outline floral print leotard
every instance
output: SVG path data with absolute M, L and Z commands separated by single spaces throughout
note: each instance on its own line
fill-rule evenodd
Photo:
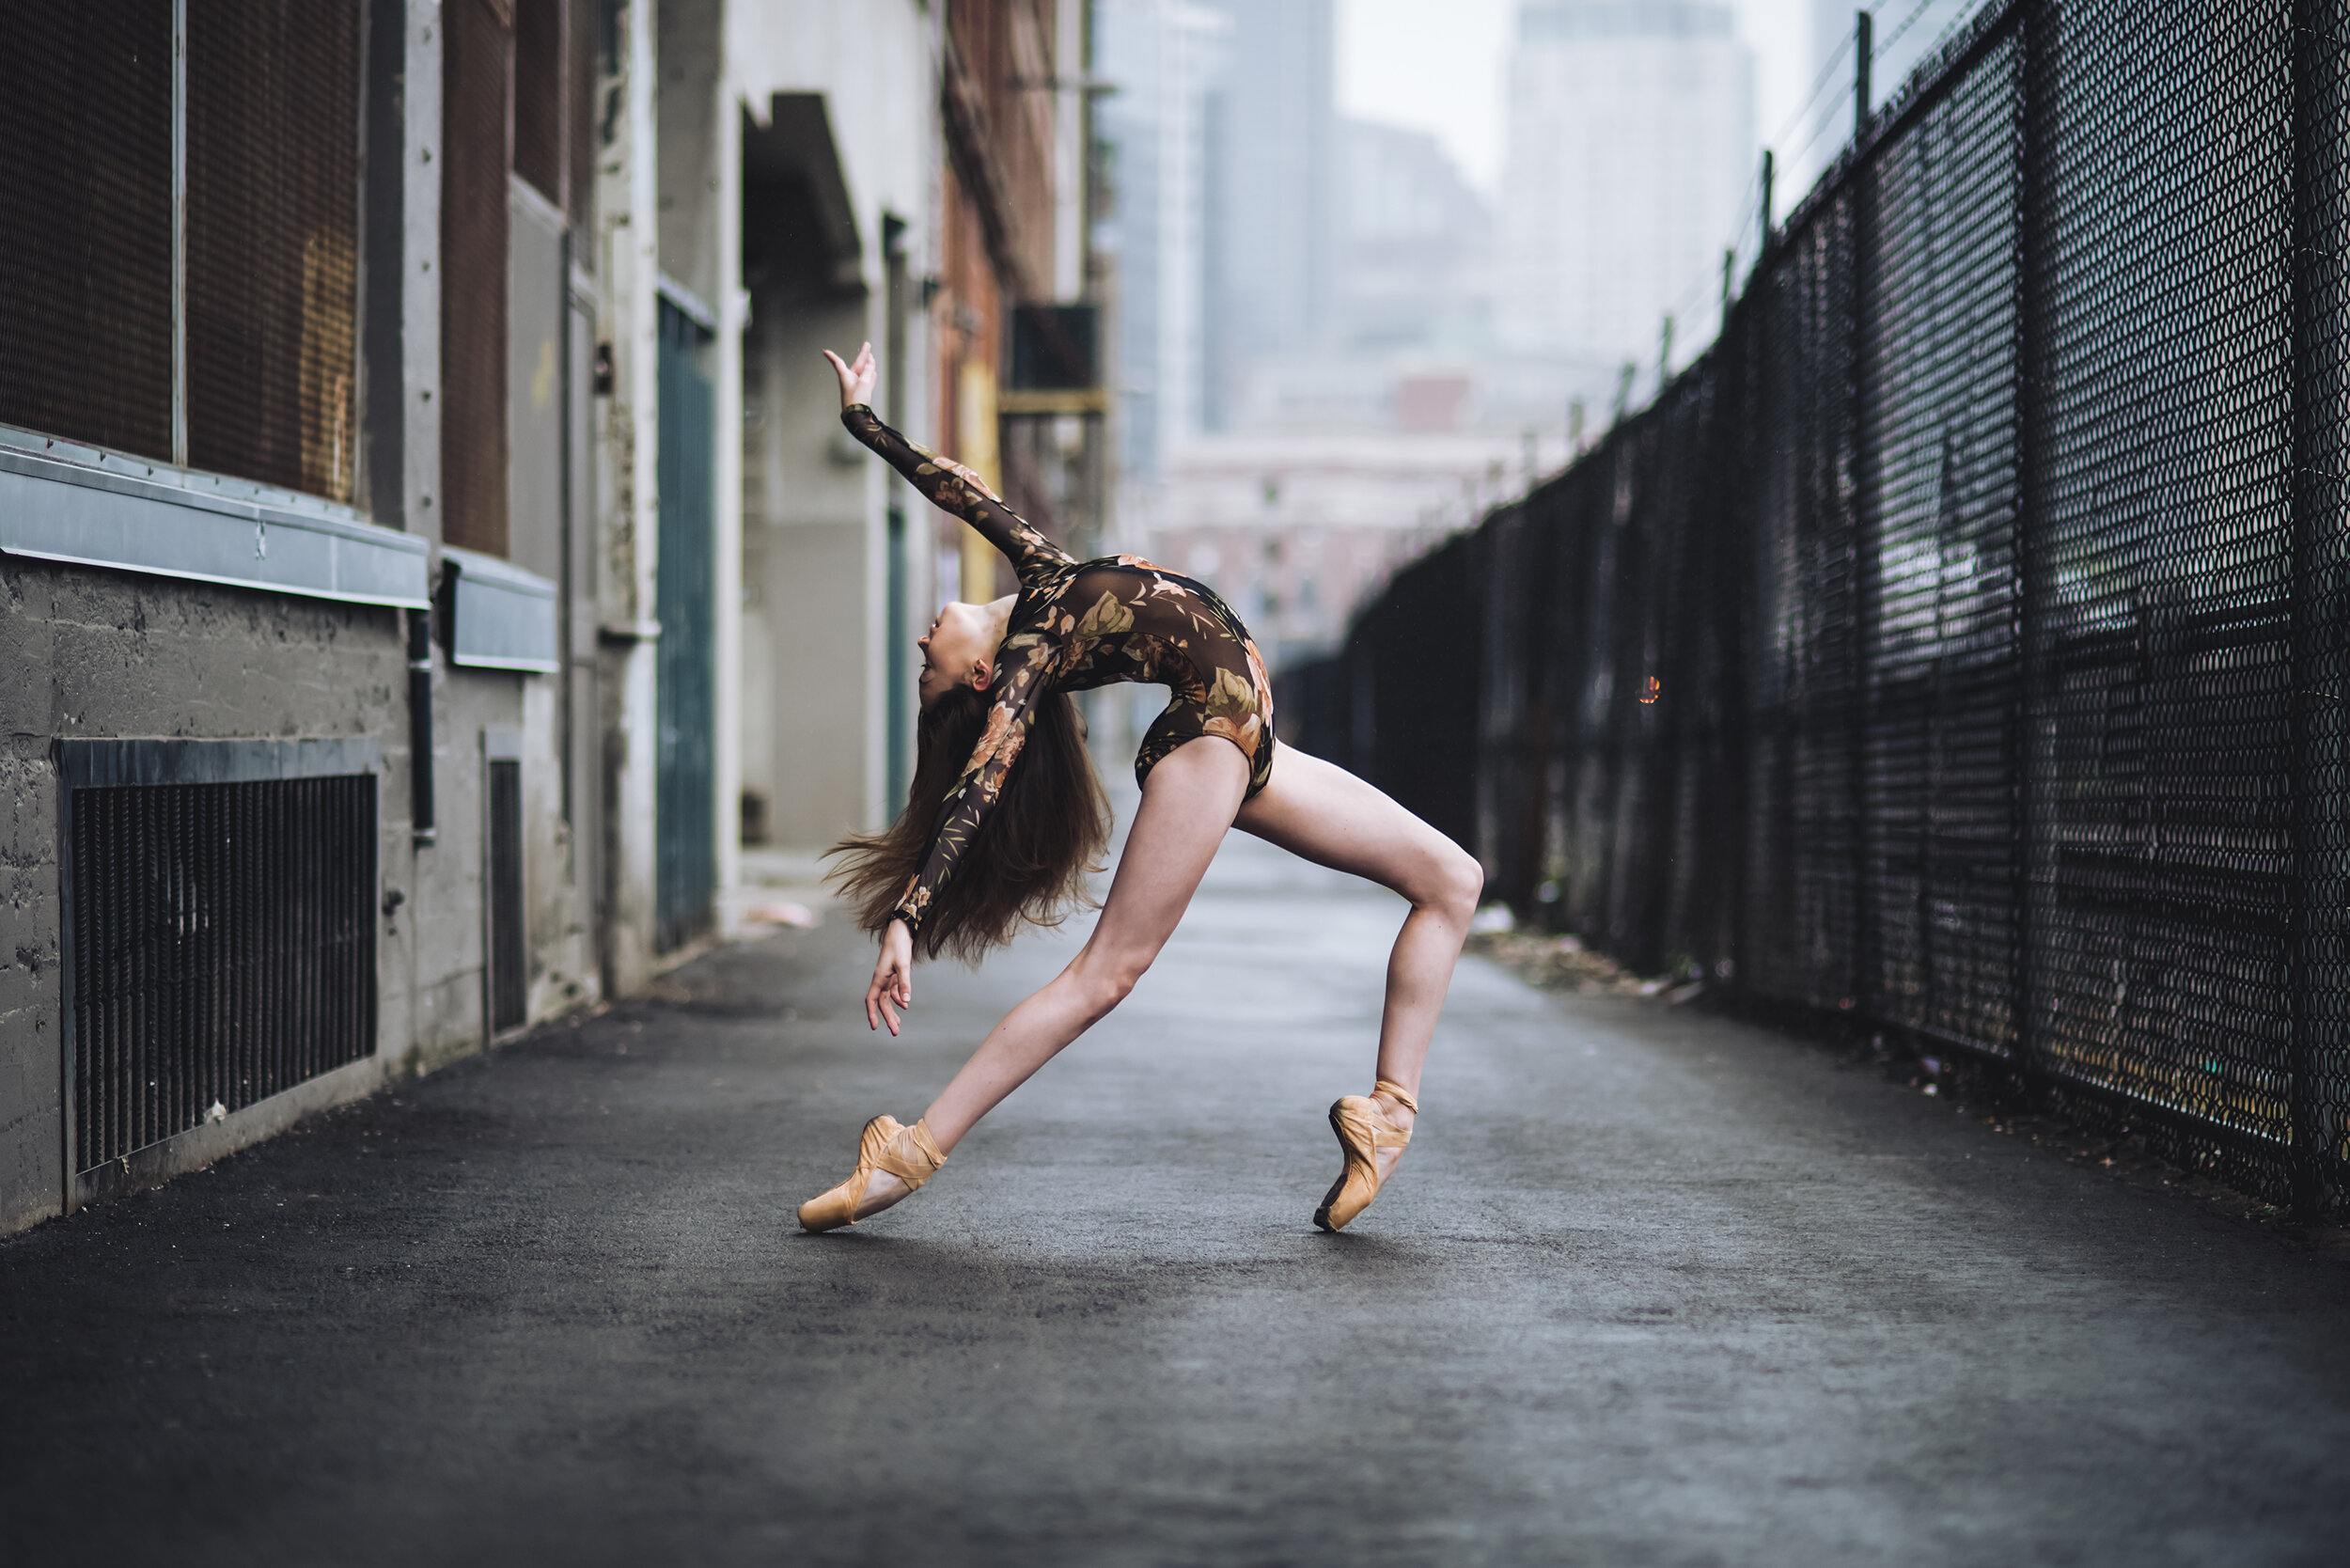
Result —
M 913 444 L 860 403 L 843 410 L 843 423 L 856 438 L 885 459 L 934 505 L 971 525 L 1011 561 L 1020 588 L 997 657 L 994 700 L 986 729 L 940 812 L 925 862 L 895 911 L 916 933 L 933 897 L 997 797 L 1026 739 L 1038 702 L 1050 693 L 1090 689 L 1118 682 L 1169 686 L 1173 699 L 1148 729 L 1135 762 L 1138 781 L 1179 745 L 1205 735 L 1222 736 L 1240 748 L 1250 763 L 1249 799 L 1268 782 L 1274 746 L 1272 687 L 1257 650 L 1239 618 L 1206 586 L 1130 555 L 1079 562 L 1008 507 L 969 469 Z

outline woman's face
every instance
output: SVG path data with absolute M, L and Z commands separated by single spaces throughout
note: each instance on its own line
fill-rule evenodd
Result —
M 960 684 L 971 684 L 984 691 L 992 678 L 995 648 L 990 619 L 982 606 L 953 601 L 940 610 L 926 635 L 916 640 L 925 659 L 917 682 L 919 702 L 926 708 L 946 692 Z

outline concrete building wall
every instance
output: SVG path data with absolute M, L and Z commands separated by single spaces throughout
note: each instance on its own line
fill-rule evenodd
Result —
M 570 325 L 572 290 L 564 213 L 517 178 L 510 195 L 509 412 L 508 416 L 509 557 L 515 565 L 560 586 L 569 569 L 570 508 L 586 504 L 566 481 L 567 422 L 574 401 L 588 395 L 587 367 L 574 361 L 565 337 Z M 593 822 L 593 798 L 582 786 L 565 721 L 566 673 L 559 669 L 512 677 L 514 718 L 522 736 L 529 1016 L 537 1020 L 595 999 L 601 990 L 591 926 L 592 890 L 577 851 L 576 829 Z
M 12 1230 L 58 1212 L 65 1202 L 59 777 L 50 750 L 53 739 L 392 735 L 403 732 L 405 668 L 396 611 L 0 556 L 0 655 L 10 674 L 0 685 L 0 782 L 8 808 L 0 828 L 0 1230 Z M 406 748 L 386 745 L 380 785 L 382 876 L 388 886 L 406 883 Z M 385 919 L 378 929 L 378 984 L 386 995 L 405 988 L 413 921 Z M 384 1041 L 387 1069 L 409 1055 L 405 1040 Z
M 619 45 L 598 71 L 597 223 L 567 256 L 566 214 L 519 183 L 512 189 L 505 441 L 509 565 L 556 586 L 566 645 L 544 650 L 549 672 L 457 663 L 445 601 L 426 659 L 435 822 L 420 832 L 411 744 L 409 609 L 303 595 L 343 591 L 322 577 L 304 590 L 234 586 L 129 567 L 140 550 L 172 554 L 182 501 L 142 502 L 151 532 L 113 568 L 44 559 L 21 545 L 44 512 L 118 482 L 24 478 L 68 450 L 46 451 L 41 432 L 0 431 L 16 465 L 0 563 L 0 1230 L 19 1228 L 71 1205 L 77 1188 L 67 1154 L 59 741 L 117 738 L 254 741 L 287 737 L 372 740 L 378 760 L 374 1053 L 140 1151 L 135 1180 L 154 1180 L 219 1156 L 318 1108 L 482 1047 L 490 1038 L 487 767 L 492 749 L 522 759 L 530 1019 L 643 983 L 650 969 L 654 513 L 653 288 L 661 261 L 653 6 L 634 0 L 616 10 Z M 358 499 L 352 509 L 226 479 L 148 467 L 149 489 L 228 495 L 363 535 L 361 549 L 404 560 L 418 607 L 442 563 L 443 12 L 438 0 L 368 8 L 357 306 Z M 683 176 L 713 187 L 698 259 L 732 304 L 731 100 L 721 105 L 714 67 L 671 94 L 669 111 L 710 127 Z M 676 5 L 676 22 L 701 25 L 705 60 L 716 63 L 723 11 Z M 319 535 L 256 533 L 255 558 L 317 546 Z M 611 345 L 612 392 L 588 399 L 599 339 Z M 122 464 L 120 457 L 73 447 L 82 470 Z M 567 6 L 573 25 L 594 25 L 596 7 Z
M 599 100 L 608 107 L 600 123 L 592 238 L 597 321 L 608 364 L 608 388 L 598 395 L 595 602 L 600 653 L 597 682 L 602 702 L 604 897 L 603 979 L 608 991 L 620 996 L 641 990 L 654 974 L 654 824 L 657 705 L 655 599 L 658 529 L 658 180 L 655 103 L 655 33 L 650 0 L 626 0 L 613 19 L 614 54 L 598 82 Z

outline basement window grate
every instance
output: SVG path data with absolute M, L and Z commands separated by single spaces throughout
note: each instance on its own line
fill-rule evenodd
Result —
M 374 1052 L 376 1020 L 377 782 L 373 742 L 248 743 L 89 742 L 62 745 L 67 800 L 65 824 L 71 1168 L 85 1175 Z

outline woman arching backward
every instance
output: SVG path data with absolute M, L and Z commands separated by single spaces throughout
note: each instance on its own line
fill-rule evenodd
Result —
M 922 638 L 916 776 L 902 814 L 887 832 L 844 842 L 838 879 L 881 945 L 866 1001 L 869 1026 L 898 1033 L 911 1002 L 914 949 L 975 958 L 1030 921 L 1048 922 L 1083 898 L 1082 877 L 1106 839 L 1107 813 L 1067 694 L 1121 681 L 1167 685 L 1172 701 L 1148 729 L 1136 764 L 1142 793 L 1103 910 L 1082 950 L 1057 978 L 1010 1010 L 911 1128 L 885 1114 L 866 1124 L 854 1173 L 798 1211 L 806 1231 L 828 1231 L 875 1215 L 918 1189 L 984 1115 L 1126 996 L 1174 931 L 1228 828 L 1236 826 L 1314 862 L 1380 882 L 1411 902 L 1388 964 L 1373 1092 L 1340 1098 L 1330 1112 L 1344 1167 L 1313 1220 L 1337 1231 L 1371 1203 L 1409 1142 L 1427 1048 L 1482 885 L 1477 861 L 1444 836 L 1350 773 L 1275 741 L 1270 685 L 1246 627 L 1208 587 L 1130 556 L 1078 562 L 1008 508 L 969 470 L 910 443 L 871 413 L 876 363 L 869 343 L 852 365 L 825 351 L 839 379 L 845 426 L 940 508 L 970 524 L 1012 562 L 1019 592 L 986 604 L 948 604 Z

